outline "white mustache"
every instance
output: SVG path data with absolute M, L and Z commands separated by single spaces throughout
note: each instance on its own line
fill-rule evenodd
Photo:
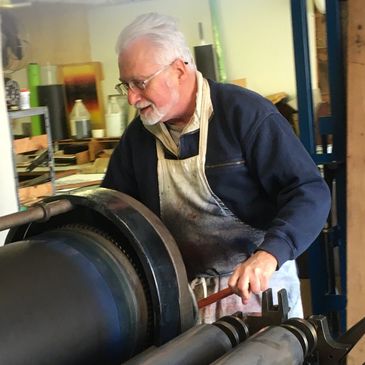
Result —
M 142 109 L 152 105 L 154 104 L 147 102 L 139 102 L 135 104 L 135 107 L 138 109 Z

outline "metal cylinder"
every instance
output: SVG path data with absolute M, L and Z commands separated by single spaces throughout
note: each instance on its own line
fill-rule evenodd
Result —
M 194 327 L 160 347 L 155 349 L 150 348 L 128 361 L 125 365 L 152 365 L 156 364 L 163 365 L 168 365 L 172 364 L 177 365 L 207 365 L 214 361 L 248 337 L 248 329 L 246 323 L 237 316 L 233 315 L 223 317 L 212 324 L 205 324 Z
M 22 241 L 2 248 L 0 258 L 0 285 L 2 292 L 0 303 L 0 340 L 2 344 L 0 354 L 0 363 L 5 364 L 104 364 L 120 364 L 121 359 L 126 359 L 139 351 L 147 335 L 147 302 L 142 285 L 134 268 L 125 256 L 105 238 L 94 232 L 66 229 L 61 229 L 41 234 L 28 241 Z
M 67 207 L 46 215 L 48 219 L 37 220 L 14 216 L 12 220 L 21 224 L 11 228 L 4 247 L 0 247 L 0 342 L 0 364 L 37 365 L 43 364 L 62 365 L 102 364 L 117 365 L 152 345 L 158 346 L 172 339 L 194 324 L 192 295 L 189 290 L 185 269 L 176 244 L 169 233 L 156 216 L 132 198 L 120 193 L 105 189 L 80 192 L 73 195 L 55 197 L 45 200 L 46 207 Z
M 4 216 L 0 218 L 0 231 L 19 225 L 28 224 L 32 222 L 41 221 L 47 221 L 51 217 L 55 215 L 67 212 L 72 210 L 72 203 L 68 200 L 59 200 L 46 204 L 38 204 L 30 208 L 25 211 L 14 213 Z
M 302 365 L 304 360 L 303 348 L 297 337 L 287 329 L 279 326 L 269 327 L 250 337 L 231 351 L 213 363 L 215 365 L 273 365 L 277 364 L 284 365 Z
M 220 329 L 214 325 L 206 324 L 194 327 L 162 346 L 154 350 L 147 351 L 144 357 L 140 355 L 129 360 L 125 365 L 153 365 L 157 364 L 162 365 L 207 365 L 224 354 L 233 347 L 227 335 Z
M 194 52 L 196 63 L 197 68 L 203 75 L 205 77 L 215 81 L 217 80 L 215 57 L 213 46 L 210 44 L 202 45 L 194 47 Z

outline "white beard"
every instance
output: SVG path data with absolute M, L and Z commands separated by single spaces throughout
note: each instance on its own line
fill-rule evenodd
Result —
M 153 109 L 148 115 L 144 115 L 140 113 L 140 117 L 144 125 L 152 125 L 156 124 L 161 121 L 161 120 L 164 116 L 164 114 L 160 112 L 156 106 L 152 103 L 148 105 Z M 139 111 L 141 108 L 137 103 L 136 106 Z M 145 107 L 147 106 L 142 106 Z
M 140 117 L 144 125 L 152 125 L 156 124 L 160 122 L 164 122 L 166 121 L 165 117 L 172 109 L 177 103 L 179 99 L 178 91 L 174 89 L 171 94 L 170 102 L 166 106 L 159 108 L 156 107 L 155 104 L 148 102 L 140 102 L 135 105 L 138 110 L 149 106 L 153 109 L 149 113 L 144 115 L 140 113 Z

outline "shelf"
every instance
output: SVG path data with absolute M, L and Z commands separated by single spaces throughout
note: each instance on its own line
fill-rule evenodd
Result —
M 96 138 L 74 139 L 61 140 L 57 142 L 60 149 L 63 149 L 64 147 L 69 145 L 82 146 L 82 145 L 87 146 L 89 153 L 89 159 L 92 163 L 97 158 L 98 154 L 106 148 L 114 149 L 118 143 L 121 137 L 104 137 L 102 138 Z
M 12 119 L 17 119 L 22 118 L 35 116 L 40 115 L 47 115 L 48 118 L 48 108 L 46 107 L 35 107 L 33 108 L 27 109 L 14 111 L 8 112 L 9 118 Z
M 47 149 L 49 144 L 48 143 L 48 138 L 46 134 L 30 137 L 26 137 L 18 139 L 13 140 L 13 148 L 16 154 L 20 154 L 29 152 L 33 151 L 37 151 L 43 149 Z
M 13 143 L 13 154 L 14 176 L 16 180 L 18 195 L 18 202 L 19 208 L 24 205 L 28 205 L 46 196 L 55 195 L 55 173 L 53 151 L 51 134 L 49 122 L 49 115 L 47 107 L 35 107 L 28 109 L 8 112 L 9 120 L 12 128 L 13 126 L 13 121 L 17 119 L 38 116 L 43 116 L 45 130 L 45 134 L 32 136 L 32 135 L 19 139 L 14 139 L 14 135 L 12 133 Z M 45 151 L 39 155 L 39 161 L 35 161 L 37 157 L 33 161 L 34 164 L 41 163 L 45 163 L 49 178 L 41 182 L 36 178 L 30 180 L 28 186 L 22 186 L 19 181 L 19 177 L 16 165 L 16 156 L 30 152 L 31 151 Z

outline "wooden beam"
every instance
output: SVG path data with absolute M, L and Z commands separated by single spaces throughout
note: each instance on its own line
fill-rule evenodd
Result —
M 365 89 L 365 8 L 363 0 L 349 0 L 347 47 L 348 52 L 347 65 L 348 76 L 347 95 L 348 100 L 347 109 L 347 234 L 347 272 L 348 294 L 347 319 L 348 328 L 365 316 L 365 218 Z M 360 343 L 351 351 L 348 357 L 348 365 L 364 364 L 365 342 L 363 338 Z

